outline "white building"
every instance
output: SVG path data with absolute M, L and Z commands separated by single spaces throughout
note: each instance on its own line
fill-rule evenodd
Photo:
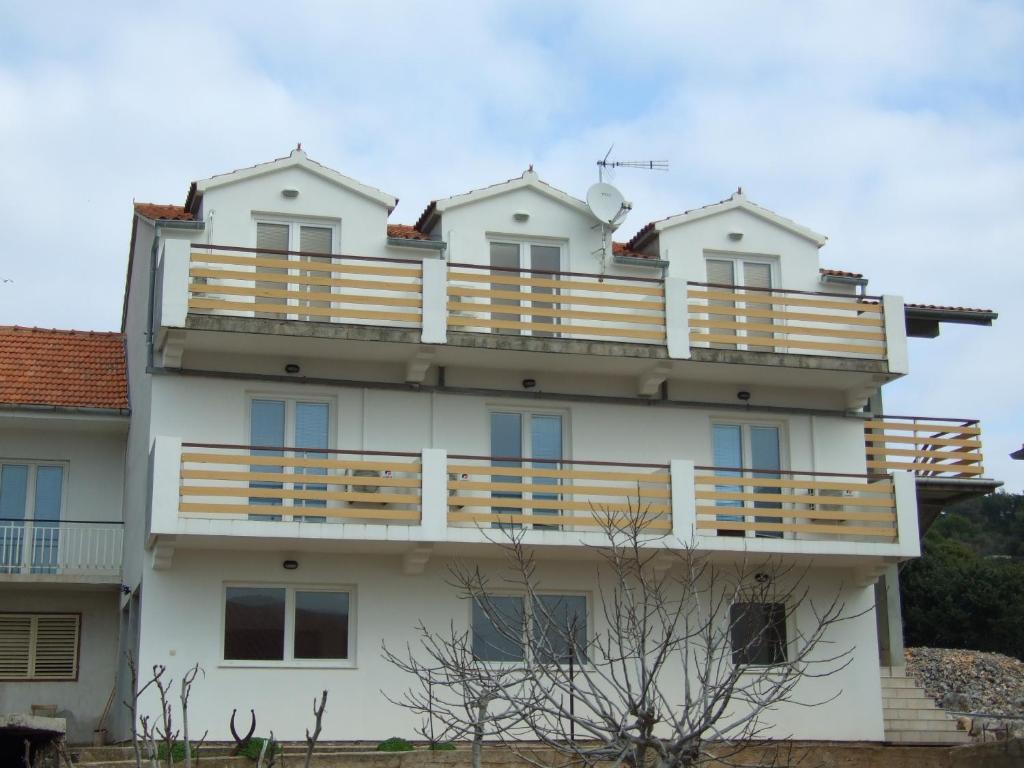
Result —
M 206 671 L 192 705 L 192 730 L 227 740 L 230 712 L 251 710 L 282 739 L 302 738 L 314 692 L 332 690 L 324 739 L 375 739 L 412 732 L 415 721 L 380 695 L 410 683 L 380 658 L 381 641 L 401 644 L 419 619 L 472 627 L 472 606 L 445 582 L 452 558 L 470 558 L 496 568 L 498 553 L 483 529 L 497 519 L 521 525 L 540 562 L 544 589 L 582 607 L 592 633 L 599 620 L 588 544 L 600 544 L 591 507 L 616 505 L 638 488 L 659 515 L 652 525 L 674 547 L 691 542 L 725 560 L 759 552 L 813 565 L 815 591 L 839 590 L 858 618 L 844 625 L 842 641 L 857 649 L 852 664 L 828 684 L 843 694 L 820 708 L 779 711 L 771 732 L 800 739 L 883 740 L 898 725 L 883 718 L 881 667 L 902 664 L 895 563 L 919 555 L 919 529 L 947 502 L 998 486 L 984 477 L 976 422 L 883 416 L 880 386 L 908 373 L 907 335 L 936 336 L 940 322 L 992 323 L 989 311 L 905 305 L 899 296 L 869 297 L 862 276 L 819 267 L 823 236 L 750 202 L 743 195 L 647 225 L 628 243 L 602 248 L 602 229 L 583 202 L 542 182 L 532 169 L 507 182 L 430 203 L 415 226 L 387 224 L 397 198 L 325 168 L 297 149 L 286 158 L 193 183 L 184 206 L 135 205 L 124 317 L 131 413 L 124 464 L 125 528 L 119 648 L 136 654 L 143 669 L 162 663 L 176 679 L 195 662 Z M 28 449 L 43 431 L 24 433 L 3 432 L 3 457 L 61 461 L 74 478 L 81 459 L 62 436 L 40 453 Z M 10 595 L 0 591 L 0 611 L 19 611 L 33 577 L 23 566 Z M 27 683 L 11 707 L 50 694 Z M 129 727 L 117 707 L 112 726 L 122 738 Z M 69 710 L 74 696 L 54 689 L 52 697 Z M 12 425 L 29 417 L 12 404 Z M 59 429 L 79 429 L 68 415 Z

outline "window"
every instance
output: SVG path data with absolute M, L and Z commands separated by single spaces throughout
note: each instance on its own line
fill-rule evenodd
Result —
M 713 450 L 713 462 L 716 476 L 740 478 L 746 476 L 757 478 L 779 479 L 781 466 L 781 456 L 780 427 L 773 425 L 727 424 L 712 424 Z M 782 489 L 776 486 L 752 487 L 740 484 L 716 486 L 716 491 L 731 493 L 743 493 L 750 490 L 758 494 L 780 494 Z M 716 506 L 741 509 L 747 507 L 749 503 L 739 500 L 717 500 Z M 781 509 L 781 503 L 755 500 L 751 505 L 757 509 Z M 773 524 L 782 522 L 782 517 L 754 516 L 754 524 Z M 744 522 L 744 514 L 719 514 L 715 519 L 730 522 Z M 755 530 L 755 537 L 782 538 L 782 532 L 766 530 Z M 733 536 L 744 536 L 744 530 L 719 529 L 718 535 Z
M 250 401 L 250 436 L 251 454 L 255 456 L 289 456 L 293 458 L 328 458 L 321 449 L 329 448 L 330 422 L 330 404 L 326 402 L 255 398 Z M 250 498 L 250 504 L 281 507 L 288 503 L 291 507 L 314 508 L 325 508 L 327 485 L 319 483 L 285 483 L 261 480 L 250 482 L 250 488 L 269 489 L 273 491 L 264 496 L 255 495 Z M 289 473 L 314 476 L 325 476 L 328 470 L 322 467 L 289 467 Z M 312 492 L 313 498 L 293 499 L 282 499 L 279 491 L 287 489 Z M 254 466 L 250 471 L 266 474 L 281 474 L 285 472 L 284 466 Z M 314 515 L 297 515 L 292 519 L 309 522 L 325 522 L 327 517 Z M 282 520 L 281 514 L 250 514 L 250 520 Z M 316 498 L 318 492 L 324 498 Z
M 276 661 L 280 662 L 341 661 L 350 659 L 350 592 L 336 590 L 265 586 L 229 586 L 225 588 L 224 661 Z
M 746 602 L 733 604 L 730 608 L 730 633 L 733 663 L 737 665 L 770 665 L 782 663 L 787 660 L 787 641 L 785 604 L 779 603 L 763 603 Z
M 493 299 L 493 304 L 517 308 L 519 310 L 506 313 L 492 313 L 491 320 L 502 321 L 511 327 L 494 329 L 498 332 L 545 336 L 555 336 L 554 330 L 548 331 L 543 327 L 556 325 L 555 306 L 549 298 L 558 293 L 555 288 L 540 286 L 519 286 L 497 281 L 491 285 L 491 290 L 522 294 L 522 298 Z M 490 265 L 494 276 L 522 276 L 518 270 L 536 270 L 558 273 L 561 269 L 562 247 L 558 244 L 505 241 L 491 241 L 489 248 Z M 534 275 L 540 278 L 557 276 Z M 542 327 L 522 327 L 538 325 Z
M 771 261 L 717 255 L 706 259 L 707 279 L 711 284 L 759 289 L 773 289 L 773 265 Z M 755 301 L 758 295 L 766 296 L 771 295 L 760 291 L 752 291 L 744 294 L 752 299 L 741 302 L 711 299 L 708 306 L 728 308 L 717 313 L 709 312 L 709 320 L 720 323 L 746 323 L 762 325 L 772 325 L 772 318 L 761 315 L 763 310 L 772 310 L 773 304 Z M 742 328 L 736 329 L 729 325 L 723 325 L 725 335 L 733 335 L 751 338 L 770 338 L 774 334 L 769 331 L 756 331 Z M 748 344 L 744 348 L 752 350 L 770 351 L 774 347 L 762 345 Z M 712 347 L 736 349 L 737 345 L 729 343 L 713 343 Z M 724 332 L 711 329 L 712 335 Z M 752 310 L 752 314 L 745 314 L 743 310 Z
M 472 610 L 472 648 L 475 659 L 486 661 L 509 662 L 524 661 L 526 654 L 525 633 L 530 626 L 537 660 L 542 663 L 567 663 L 571 660 L 585 662 L 587 657 L 587 598 L 582 595 L 543 594 L 536 596 L 527 613 L 525 598 L 514 595 L 489 595 L 484 604 L 474 599 Z
M 27 570 L 32 573 L 56 573 L 60 540 L 60 522 L 64 500 L 64 464 L 57 464 L 13 461 L 0 463 L 0 573 L 17 573 Z
M 75 681 L 78 675 L 78 655 L 81 618 L 79 614 L 54 614 L 0 613 L 0 681 Z
M 305 254 L 332 254 L 337 240 L 335 225 L 272 221 L 256 221 L 256 248 L 262 251 L 299 251 Z M 259 258 L 282 261 L 282 268 L 260 267 L 260 273 L 271 275 L 294 275 L 300 278 L 300 282 L 290 282 L 284 278 L 256 282 L 256 289 L 267 294 L 256 298 L 259 304 L 288 306 L 289 299 L 279 293 L 288 290 L 311 294 L 331 293 L 330 285 L 318 285 L 316 278 L 323 278 L 324 272 L 299 269 L 300 263 L 322 263 L 330 260 L 308 255 L 297 255 L 285 253 L 262 253 Z M 330 301 L 312 300 L 302 300 L 293 303 L 304 308 L 315 307 L 319 308 L 330 307 Z M 299 319 L 329 321 L 329 313 L 299 314 Z M 281 318 L 288 316 L 283 312 L 261 311 L 256 313 L 256 317 Z M 288 262 L 299 262 L 294 267 Z
M 499 467 L 544 469 L 549 470 L 562 468 L 559 460 L 563 458 L 564 424 L 563 414 L 508 411 L 493 411 L 490 415 L 490 422 L 492 466 Z M 531 508 L 523 499 L 529 499 L 547 502 L 558 501 L 559 493 L 533 490 L 528 492 L 492 492 L 493 498 L 518 500 L 505 507 L 494 507 L 495 514 L 519 514 L 537 516 L 559 516 L 559 510 L 543 507 Z M 557 489 L 560 479 L 549 477 L 534 477 L 521 473 L 491 476 L 491 482 Z M 534 529 L 557 529 L 558 525 L 534 524 Z M 496 522 L 492 527 L 500 527 Z

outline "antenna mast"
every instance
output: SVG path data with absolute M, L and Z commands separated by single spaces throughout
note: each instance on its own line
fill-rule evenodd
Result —
M 599 182 L 603 182 L 603 174 L 605 169 L 628 168 L 668 172 L 670 163 L 666 160 L 626 161 L 610 161 L 609 158 L 615 145 L 612 144 L 603 159 L 597 161 L 599 177 Z

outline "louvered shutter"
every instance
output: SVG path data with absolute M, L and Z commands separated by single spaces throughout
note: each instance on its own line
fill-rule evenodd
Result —
M 10 680 L 29 679 L 30 668 L 32 629 L 33 618 L 26 614 L 0 614 L 0 680 Z
M 706 263 L 708 284 L 723 285 L 731 286 L 735 284 L 734 262 L 728 260 L 708 259 Z M 733 323 L 737 318 L 732 313 L 714 313 L 709 310 L 708 319 L 716 323 Z M 721 328 L 712 326 L 707 332 L 710 336 L 735 336 L 735 331 L 727 327 Z M 709 307 L 735 307 L 735 302 L 726 300 L 708 300 Z M 713 348 L 726 349 L 735 349 L 736 345 L 732 343 L 714 342 L 709 345 Z
M 332 253 L 332 240 L 333 230 L 328 227 L 322 227 L 302 225 L 299 232 L 300 238 L 299 250 L 305 253 L 319 253 L 328 254 Z M 332 293 L 330 285 L 308 284 L 299 284 L 299 290 L 305 293 L 328 294 Z M 330 308 L 331 301 L 302 300 L 301 306 L 323 308 Z M 308 321 L 330 322 L 330 315 L 313 314 L 311 315 L 302 315 L 301 319 Z M 304 270 L 301 274 L 307 278 L 320 278 L 329 277 L 331 273 L 326 273 L 322 271 Z M 320 264 L 330 263 L 331 260 L 309 256 L 301 256 L 300 260 Z
M 43 680 L 74 680 L 77 676 L 77 669 L 79 633 L 79 615 L 41 615 L 35 618 L 36 626 L 33 678 Z
M 765 263 L 749 262 L 744 262 L 742 283 L 745 287 L 767 289 L 772 288 L 771 271 L 771 266 Z M 769 295 L 756 291 L 752 291 L 747 294 L 746 308 L 760 310 L 773 310 L 773 304 L 758 302 L 756 298 Z M 747 316 L 742 319 L 746 322 L 763 325 L 775 323 L 773 318 L 760 316 Z M 746 335 L 751 338 L 771 338 L 774 333 L 763 331 L 751 331 L 747 330 Z M 748 349 L 762 351 L 771 351 L 774 346 L 748 344 Z
M 257 250 L 289 250 L 289 225 L 284 224 L 257 222 Z M 279 280 L 256 281 L 256 288 L 265 291 L 283 291 L 288 289 L 287 279 L 283 277 Z M 256 302 L 262 304 L 276 304 L 287 305 L 287 299 L 283 296 L 256 296 Z M 289 258 L 287 254 L 260 253 L 256 255 L 261 259 L 287 262 Z M 275 268 L 262 266 L 258 271 L 264 274 L 287 275 L 287 268 Z M 287 316 L 281 313 L 260 311 L 255 313 L 256 317 L 280 319 Z

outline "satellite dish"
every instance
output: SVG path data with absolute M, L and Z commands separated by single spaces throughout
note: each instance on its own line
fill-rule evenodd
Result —
M 589 209 L 596 218 L 603 223 L 614 227 L 618 225 L 630 207 L 625 201 L 621 193 L 611 184 L 600 182 L 591 186 L 587 191 L 586 198 Z

